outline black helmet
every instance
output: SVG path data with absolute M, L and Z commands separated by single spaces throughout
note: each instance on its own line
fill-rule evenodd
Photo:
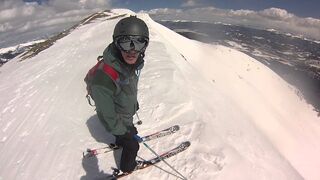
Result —
M 113 40 L 120 36 L 142 36 L 149 39 L 149 31 L 147 26 L 145 22 L 135 16 L 131 16 L 122 19 L 116 24 L 113 35 Z
M 142 56 L 144 56 L 144 52 L 146 49 L 148 45 L 149 41 L 149 31 L 147 26 L 145 22 L 135 16 L 131 16 L 126 18 L 122 19 L 116 24 L 113 35 L 113 40 L 115 45 L 119 50 L 123 51 L 127 51 L 134 50 L 140 52 Z

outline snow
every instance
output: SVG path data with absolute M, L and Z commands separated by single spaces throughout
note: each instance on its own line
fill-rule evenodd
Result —
M 155 151 L 160 153 L 186 140 L 191 142 L 190 148 L 177 156 L 171 158 L 167 161 L 189 179 L 243 179 L 247 180 L 264 179 L 286 179 L 291 180 L 298 179 L 319 180 L 320 176 L 318 169 L 320 165 L 320 124 L 320 119 L 310 106 L 296 94 L 296 90 L 268 68 L 254 59 L 238 51 L 223 46 L 206 44 L 187 39 L 155 22 L 146 14 L 136 14 L 148 24 L 151 36 L 145 59 L 146 63 L 141 75 L 139 87 L 140 118 L 144 123 L 137 127 L 141 136 L 179 123 L 181 129 L 176 134 L 148 143 Z M 48 49 L 30 59 L 20 62 L 16 59 L 10 61 L 1 67 L 0 86 L 0 179 L 99 179 L 111 173 L 110 167 L 115 167 L 119 156 L 119 152 L 104 154 L 92 159 L 82 159 L 82 151 L 87 148 L 100 147 L 115 140 L 101 126 L 93 108 L 88 105 L 85 98 L 86 92 L 83 79 L 88 69 L 96 63 L 96 58 L 112 40 L 113 28 L 120 18 L 115 19 L 96 21 L 78 28 L 69 35 L 61 39 Z M 127 179 L 178 179 L 154 167 L 130 175 Z M 138 154 L 147 159 L 154 156 L 142 145 Z M 129 10 L 119 9 L 111 12 L 133 14 Z M 170 171 L 165 164 L 161 162 L 160 167 Z

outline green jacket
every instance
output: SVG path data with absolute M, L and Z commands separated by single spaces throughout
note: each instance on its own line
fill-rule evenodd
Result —
M 115 135 L 122 135 L 128 132 L 129 127 L 133 125 L 133 117 L 136 112 L 138 108 L 137 95 L 138 76 L 138 72 L 142 69 L 144 62 L 143 58 L 141 56 L 135 65 L 129 65 L 124 62 L 120 53 L 112 43 L 103 51 L 103 62 L 111 66 L 117 71 L 119 75 L 120 81 L 116 83 L 106 74 L 102 70 L 98 70 L 92 82 L 91 93 L 92 97 L 95 102 L 97 114 L 99 119 L 106 129 L 109 132 Z

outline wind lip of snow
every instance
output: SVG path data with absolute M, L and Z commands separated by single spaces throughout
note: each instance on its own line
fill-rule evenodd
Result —
M 124 9 L 119 8 L 115 9 L 112 9 L 111 11 L 112 13 L 121 14 L 136 15 L 136 13 L 135 12 L 128 9 Z

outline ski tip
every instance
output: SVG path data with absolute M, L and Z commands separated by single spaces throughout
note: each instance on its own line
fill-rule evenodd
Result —
M 187 147 L 188 147 L 192 144 L 191 143 L 190 141 L 186 141 L 181 144 L 183 145 Z
M 175 125 L 172 127 L 172 131 L 175 131 L 173 132 L 180 130 L 180 126 L 179 125 Z

